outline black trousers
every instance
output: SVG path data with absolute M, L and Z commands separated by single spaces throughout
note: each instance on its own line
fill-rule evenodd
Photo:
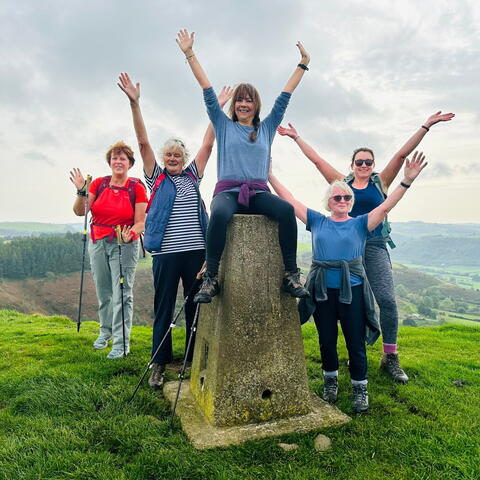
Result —
M 339 319 L 345 339 L 348 352 L 350 373 L 352 380 L 365 380 L 367 376 L 366 336 L 366 315 L 363 292 L 363 285 L 352 287 L 352 302 L 348 305 L 339 302 L 339 289 L 327 289 L 328 301 L 316 302 L 316 309 L 313 315 L 319 337 L 320 349 L 323 371 L 338 371 L 339 364 L 337 350 L 338 328 L 337 324 Z
M 238 204 L 238 192 L 222 192 L 214 197 L 211 204 L 211 215 L 207 231 L 207 271 L 212 276 L 218 275 L 219 263 L 225 246 L 227 225 L 230 220 L 235 213 L 248 214 L 262 214 L 279 222 L 279 241 L 286 271 L 296 271 L 297 227 L 293 205 L 268 192 L 259 193 L 250 199 L 250 205 L 248 209 Z
M 155 317 L 153 327 L 152 356 L 154 354 L 167 331 L 173 318 L 179 281 L 181 278 L 185 298 L 192 287 L 205 259 L 205 250 L 195 250 L 183 252 L 158 255 L 153 256 L 152 270 L 153 272 L 155 293 L 154 298 L 154 311 Z M 170 332 L 164 343 L 153 359 L 153 363 L 164 364 L 172 362 L 173 358 L 171 333 Z M 189 338 L 195 312 L 195 305 L 192 299 L 198 288 L 191 292 L 185 307 L 186 331 L 186 346 Z M 188 361 L 192 360 L 194 344 L 190 349 Z

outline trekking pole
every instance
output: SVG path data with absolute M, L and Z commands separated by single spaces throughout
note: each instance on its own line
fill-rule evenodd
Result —
M 184 358 L 182 368 L 179 374 L 179 383 L 174 403 L 170 420 L 170 426 L 172 426 L 179 397 L 182 384 L 185 375 L 187 360 L 196 330 L 196 325 L 197 327 L 200 305 L 200 303 L 197 303 L 194 317 L 190 331 L 190 334 Z
M 81 314 L 83 294 L 84 273 L 85 267 L 85 257 L 87 241 L 87 227 L 88 207 L 89 187 L 92 179 L 92 175 L 87 175 L 84 188 L 85 188 L 85 204 L 84 225 L 82 235 L 83 246 L 82 259 L 81 274 L 80 285 L 79 302 L 77 322 L 77 332 L 81 331 L 80 330 L 81 322 Z
M 126 345 L 125 328 L 124 305 L 124 296 L 123 292 L 124 286 L 124 281 L 122 263 L 122 234 L 121 225 L 116 226 L 117 241 L 119 252 L 119 278 L 121 297 L 121 312 L 122 322 L 123 344 L 123 354 L 126 358 Z
M 155 357 L 168 336 L 171 330 L 176 327 L 176 323 L 179 317 L 191 295 L 194 290 L 198 284 L 201 280 L 203 275 L 206 270 L 206 262 L 204 262 L 200 271 L 196 274 L 196 278 L 185 299 L 180 309 L 170 324 L 168 329 L 157 348 L 153 354 L 136 387 L 132 395 L 129 400 L 129 404 L 132 402 L 144 379 L 149 369 L 151 369 L 153 365 Z

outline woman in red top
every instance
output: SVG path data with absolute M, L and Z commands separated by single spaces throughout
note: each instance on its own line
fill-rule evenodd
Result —
M 124 354 L 123 342 L 122 307 L 120 283 L 119 253 L 115 229 L 118 224 L 122 229 L 122 242 L 123 304 L 125 328 L 125 353 L 129 353 L 129 343 L 133 312 L 133 287 L 136 266 L 139 256 L 139 234 L 144 231 L 145 211 L 148 200 L 144 185 L 137 179 L 128 177 L 128 172 L 135 162 L 132 149 L 122 142 L 117 142 L 106 152 L 106 159 L 111 169 L 111 176 L 97 178 L 90 185 L 88 196 L 88 207 L 92 215 L 91 239 L 88 248 L 91 265 L 99 306 L 100 334 L 93 344 L 94 349 L 105 349 L 112 338 L 112 349 L 107 358 L 112 359 L 121 358 Z M 73 208 L 75 215 L 82 216 L 86 213 L 84 199 L 86 182 L 79 169 L 75 168 L 70 172 L 70 179 L 77 188 L 77 197 Z

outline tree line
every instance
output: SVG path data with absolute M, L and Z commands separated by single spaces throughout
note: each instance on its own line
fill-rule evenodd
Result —
M 68 233 L 64 235 L 51 235 L 42 237 L 14 238 L 0 243 L 0 278 L 19 280 L 18 279 L 46 277 L 50 274 L 58 274 L 75 272 L 81 269 L 83 243 L 81 234 L 75 233 Z M 86 258 L 86 268 L 90 268 L 88 258 L 87 253 Z

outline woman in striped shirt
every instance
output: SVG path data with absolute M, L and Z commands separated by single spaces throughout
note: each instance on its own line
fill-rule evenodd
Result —
M 166 364 L 171 363 L 173 358 L 171 334 L 167 336 L 160 350 L 158 347 L 169 328 L 175 307 L 175 303 L 179 281 L 181 278 L 185 297 L 191 289 L 205 259 L 205 240 L 207 221 L 207 215 L 199 190 L 199 185 L 213 146 L 214 134 L 211 124 L 207 128 L 202 144 L 194 160 L 189 165 L 189 153 L 184 143 L 176 137 L 166 141 L 160 153 L 163 169 L 158 163 L 149 141 L 139 105 L 140 91 L 140 83 L 133 84 L 127 73 L 121 73 L 118 85 L 130 100 L 134 126 L 144 166 L 145 179 L 151 193 L 145 232 L 145 248 L 152 253 L 153 260 L 152 265 L 155 292 L 154 301 L 154 309 L 153 340 L 152 345 L 153 367 L 149 382 L 150 387 L 157 389 L 163 387 Z M 187 330 L 186 341 L 187 346 L 195 309 L 191 294 L 185 306 L 186 326 Z M 223 106 L 230 98 L 232 90 L 224 86 L 217 101 Z M 194 353 L 191 347 L 189 357 Z

